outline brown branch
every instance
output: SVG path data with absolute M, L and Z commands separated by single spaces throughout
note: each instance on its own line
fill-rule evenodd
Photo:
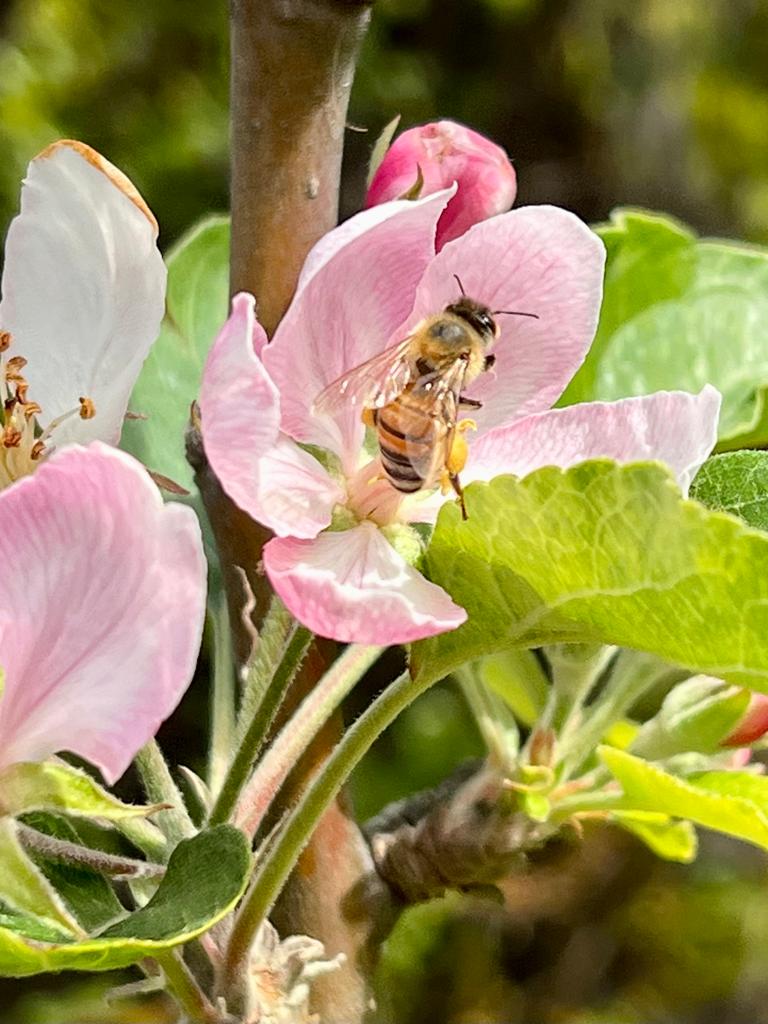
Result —
M 338 190 L 347 108 L 358 48 L 368 22 L 369 3 L 352 0 L 234 0 L 232 7 L 232 66 L 231 89 L 232 127 L 232 293 L 245 289 L 256 295 L 259 320 L 271 335 L 292 297 L 300 268 L 310 247 L 337 223 Z
M 469 889 L 493 884 L 524 866 L 528 854 L 539 847 L 555 833 L 552 826 L 537 823 L 516 809 L 514 797 L 505 786 L 505 781 L 497 771 L 485 765 L 479 767 L 469 764 L 433 791 L 417 794 L 387 809 L 368 824 L 365 829 L 378 873 L 405 902 L 412 903 L 442 895 L 448 888 Z
M 365 0 L 231 0 L 232 221 L 231 292 L 249 291 L 256 297 L 258 318 L 271 336 L 292 298 L 303 261 L 312 245 L 336 225 L 340 173 L 347 108 L 358 49 L 368 23 L 370 3 Z M 344 951 L 348 960 L 326 983 L 315 986 L 312 1006 L 326 1024 L 357 1024 L 363 1017 L 369 996 L 360 958 L 368 923 L 348 920 L 345 901 L 362 876 L 372 873 L 368 848 L 341 801 L 319 826 L 276 912 L 283 934 L 308 934 L 323 941 L 329 957 Z M 242 666 L 251 652 L 252 640 L 241 615 L 245 602 L 242 572 L 255 598 L 254 621 L 258 622 L 267 605 L 270 591 L 260 570 L 261 551 L 269 533 L 236 508 L 223 492 L 192 435 L 192 460 L 221 558 L 237 657 Z M 292 793 L 303 787 L 335 742 L 341 721 L 331 722 L 296 771 Z M 321 674 L 327 659 L 323 650 L 313 650 L 283 706 L 288 714 Z M 273 808 L 278 816 L 285 807 Z

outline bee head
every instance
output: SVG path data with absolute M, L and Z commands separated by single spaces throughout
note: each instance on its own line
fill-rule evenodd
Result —
M 465 294 L 458 301 L 447 306 L 446 311 L 462 319 L 480 335 L 486 345 L 492 343 L 498 335 L 499 327 L 489 307 L 472 299 Z

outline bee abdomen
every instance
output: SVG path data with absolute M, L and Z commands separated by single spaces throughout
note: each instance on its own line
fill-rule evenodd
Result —
M 410 493 L 420 490 L 424 486 L 425 478 L 421 464 L 428 465 L 431 461 L 432 444 L 431 435 L 431 422 L 427 419 L 426 425 L 421 410 L 410 410 L 410 416 L 388 416 L 392 409 L 379 411 L 376 417 L 376 425 L 378 430 L 379 448 L 383 468 L 392 485 L 401 492 Z M 417 427 L 419 432 L 400 429 L 406 427 L 406 420 L 412 420 L 407 425 Z M 401 413 L 406 411 L 402 409 L 396 410 Z

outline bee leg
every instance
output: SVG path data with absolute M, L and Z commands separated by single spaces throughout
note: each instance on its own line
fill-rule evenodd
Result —
M 465 407 L 470 408 L 477 409 L 481 408 L 483 403 L 481 401 L 464 396 L 460 396 L 459 401 L 459 405 Z
M 491 370 L 497 360 L 495 354 L 490 354 L 485 357 L 483 372 Z
M 469 429 L 476 429 L 476 424 L 470 418 L 457 424 L 453 437 L 443 473 L 442 485 L 443 493 L 447 493 L 451 489 L 455 492 L 459 501 L 462 513 L 462 517 L 465 521 L 467 517 L 463 490 L 458 475 L 466 464 L 468 453 L 468 446 L 464 434 Z

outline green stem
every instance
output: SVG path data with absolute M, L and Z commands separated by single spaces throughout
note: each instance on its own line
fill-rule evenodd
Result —
M 222 992 L 237 992 L 237 981 L 246 967 L 251 946 L 260 925 L 269 912 L 320 819 L 356 766 L 378 737 L 412 701 L 428 688 L 430 683 L 416 684 L 407 670 L 378 697 L 347 731 L 302 796 L 258 866 L 251 886 L 236 917 L 225 955 Z
M 268 610 L 260 627 L 257 647 L 250 663 L 244 685 L 237 724 L 237 744 L 241 743 L 259 708 L 284 656 L 288 643 L 293 637 L 299 625 L 277 596 L 273 595 Z
M 169 990 L 185 1013 L 187 1021 L 197 1024 L 215 1024 L 222 1019 L 198 983 L 179 953 L 174 951 L 154 957 L 162 968 Z
M 229 764 L 234 743 L 235 725 L 235 682 L 229 618 L 226 601 L 223 595 L 218 595 L 210 616 L 213 636 L 213 653 L 211 708 L 211 734 L 208 761 L 208 784 L 213 794 L 218 793 Z
M 170 808 L 157 813 L 154 817 L 154 821 L 169 841 L 169 847 L 166 851 L 166 860 L 173 848 L 183 839 L 194 835 L 196 831 L 187 811 L 181 794 L 172 777 L 167 764 L 157 743 L 153 738 L 137 754 L 135 764 L 148 799 L 153 803 L 167 803 Z
M 667 676 L 671 676 L 676 671 L 669 666 L 659 662 L 656 657 L 627 649 L 621 652 L 602 693 L 592 706 L 589 714 L 580 724 L 579 728 L 564 738 L 561 753 L 564 771 L 563 779 L 571 777 L 581 769 L 584 763 L 592 754 L 610 727 L 623 718 L 641 696 Z
M 209 824 L 214 825 L 226 822 L 230 817 L 238 801 L 239 796 L 251 773 L 254 764 L 265 742 L 277 711 L 284 696 L 303 660 L 313 639 L 313 634 L 303 627 L 297 626 L 271 679 L 261 696 L 261 701 L 254 706 L 254 714 L 240 742 L 210 814 Z M 293 719 L 289 727 L 294 728 Z
M 234 822 L 249 835 L 255 835 L 272 800 L 308 746 L 342 701 L 386 648 L 353 644 L 349 646 L 316 684 L 275 739 L 243 791 Z
M 517 755 L 519 746 L 519 732 L 513 713 L 500 697 L 489 687 L 485 685 L 477 669 L 471 665 L 464 665 L 454 673 L 466 702 L 488 751 L 491 764 L 503 772 L 509 770 Z

